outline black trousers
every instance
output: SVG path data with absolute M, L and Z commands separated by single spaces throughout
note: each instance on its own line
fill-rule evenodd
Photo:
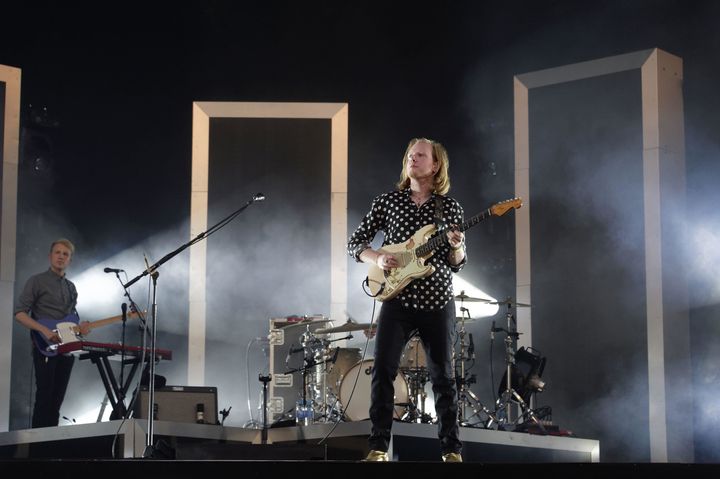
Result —
M 369 413 L 372 425 L 369 441 L 370 450 L 388 451 L 390 440 L 394 409 L 394 389 L 393 382 L 397 374 L 402 353 L 406 343 L 413 335 L 418 334 L 425 349 L 430 377 L 435 398 L 435 405 L 438 421 L 438 433 L 442 453 L 461 452 L 462 444 L 459 438 L 458 411 L 456 382 L 452 358 L 455 335 L 455 305 L 454 300 L 449 301 L 441 310 L 429 312 L 419 311 L 403 307 L 399 300 L 395 299 L 383 303 L 378 318 L 378 326 L 375 341 L 375 354 L 371 385 L 371 403 Z
M 34 346 L 33 356 L 36 384 L 36 390 L 32 421 L 32 428 L 56 426 L 59 424 L 60 408 L 63 402 L 69 381 L 75 357 L 59 355 L 52 357 L 43 356 Z

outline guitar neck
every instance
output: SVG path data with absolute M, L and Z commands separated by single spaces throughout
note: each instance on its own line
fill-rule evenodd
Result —
M 122 320 L 122 315 L 118 315 L 116 316 L 110 317 L 100 320 L 94 321 L 89 323 L 89 329 L 93 329 L 115 323 Z
M 474 216 L 460 225 L 458 229 L 463 232 L 476 225 L 491 216 L 492 216 L 491 208 L 489 208 Z
M 91 330 L 96 328 L 105 326 L 122 320 L 123 316 L 121 314 L 116 316 L 110 317 L 100 320 L 93 321 L 88 324 L 89 329 Z M 137 313 L 128 313 L 127 318 L 137 317 Z M 80 328 L 76 325 L 73 329 L 77 332 Z
M 425 256 L 439 247 L 448 242 L 447 236 L 444 234 L 438 234 L 416 249 L 416 255 L 419 257 Z M 491 209 L 489 208 L 472 217 L 457 227 L 459 231 L 464 232 L 492 215 Z

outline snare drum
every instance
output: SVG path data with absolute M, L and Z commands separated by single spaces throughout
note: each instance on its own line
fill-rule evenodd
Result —
M 369 419 L 370 398 L 371 388 L 371 374 L 374 363 L 374 359 L 367 359 L 357 363 L 347 372 L 342 379 L 340 387 L 340 401 L 344 408 L 345 414 L 350 421 L 357 421 Z M 405 404 L 409 403 L 408 385 L 403 375 L 398 374 L 394 382 L 394 404 Z M 405 411 L 405 406 L 396 406 L 394 415 L 398 420 L 402 417 Z M 353 387 L 355 383 L 357 377 L 357 383 L 353 393 Z

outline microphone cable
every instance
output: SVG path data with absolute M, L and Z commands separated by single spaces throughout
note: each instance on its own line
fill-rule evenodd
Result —
M 343 408 L 343 414 L 339 414 L 337 419 L 330 430 L 316 445 L 321 445 L 329 438 L 343 418 L 348 407 L 351 402 L 361 373 L 364 368 L 359 367 L 353 383 L 353 386 L 351 390 L 350 395 L 346 404 L 342 404 Z M 365 344 L 361 358 L 357 364 L 360 365 L 364 362 L 370 340 L 370 336 L 366 336 Z M 370 330 L 372 330 L 375 319 L 376 300 L 372 300 L 373 304 L 370 325 Z M 336 405 L 339 398 L 336 398 Z

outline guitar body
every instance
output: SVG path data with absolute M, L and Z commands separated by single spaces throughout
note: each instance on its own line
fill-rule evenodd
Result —
M 36 320 L 58 334 L 60 342 L 55 344 L 49 343 L 42 334 L 36 331 L 31 331 L 31 336 L 34 344 L 41 353 L 46 356 L 52 357 L 57 355 L 58 346 L 81 341 L 79 334 L 79 317 L 75 314 L 71 314 L 60 320 L 56 320 L 44 318 Z M 108 325 L 122 320 L 123 316 L 119 315 L 95 321 L 87 325 L 89 330 Z M 138 313 L 133 311 L 127 314 L 126 318 L 131 318 L 139 317 Z
M 32 341 L 41 354 L 49 357 L 53 357 L 57 355 L 57 348 L 59 344 L 64 344 L 79 341 L 77 334 L 77 329 L 79 321 L 79 317 L 75 314 L 70 314 L 60 320 L 56 320 L 48 318 L 41 318 L 36 321 L 56 332 L 62 341 L 58 344 L 49 343 L 43 335 L 37 331 L 31 331 Z
M 425 264 L 426 260 L 432 255 L 433 251 L 422 257 L 417 256 L 416 249 L 427 242 L 436 231 L 435 225 L 431 224 L 421 228 L 409 239 L 403 243 L 388 245 L 383 246 L 378 252 L 393 255 L 401 266 L 386 271 L 375 265 L 371 265 L 368 272 L 368 286 L 375 300 L 383 302 L 394 298 L 414 279 L 426 277 L 432 274 L 435 270 L 434 266 Z
M 387 271 L 380 268 L 376 264 L 371 264 L 368 271 L 367 284 L 374 298 L 381 302 L 389 300 L 398 295 L 412 280 L 429 276 L 436 270 L 433 266 L 425 264 L 426 260 L 432 256 L 434 250 L 447 242 L 447 238 L 445 234 L 435 235 L 437 229 L 434 223 L 421 228 L 409 239 L 403 243 L 383 246 L 379 251 L 380 253 L 391 254 L 399 262 L 400 266 Z M 456 228 L 463 232 L 487 218 L 494 216 L 502 216 L 508 211 L 522 207 L 522 201 L 519 197 L 494 204 L 485 211 L 474 216 Z

